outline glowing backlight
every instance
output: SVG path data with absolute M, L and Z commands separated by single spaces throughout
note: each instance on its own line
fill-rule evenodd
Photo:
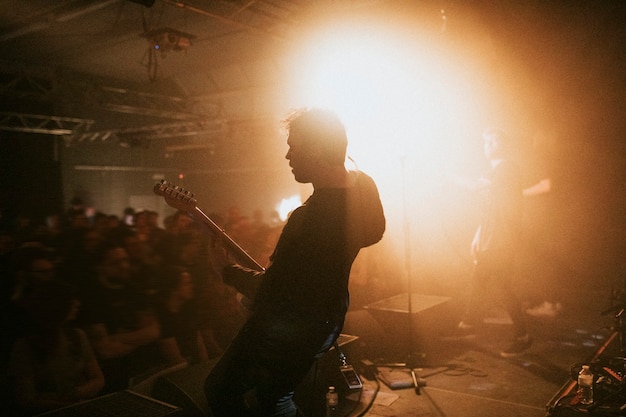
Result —
M 295 195 L 287 198 L 283 198 L 276 208 L 277 211 L 281 220 L 285 221 L 291 212 L 302 204 L 300 197 L 301 196 Z
M 406 265 L 420 264 L 423 272 L 438 259 L 443 270 L 454 261 L 464 262 L 456 245 L 452 245 L 448 230 L 458 230 L 454 203 L 458 193 L 446 184 L 448 174 L 473 172 L 484 163 L 480 133 L 484 129 L 486 116 L 490 113 L 497 113 L 499 100 L 494 99 L 495 85 L 490 77 L 490 49 L 482 46 L 491 44 L 477 40 L 452 44 L 442 31 L 430 32 L 404 23 L 403 19 L 383 21 L 379 19 L 351 23 L 342 21 L 326 22 L 299 39 L 291 57 L 291 79 L 288 102 L 289 107 L 325 107 L 337 113 L 346 126 L 349 142 L 348 153 L 357 168 L 371 175 L 378 185 L 387 220 L 385 238 L 395 254 L 405 254 Z M 464 216 L 458 223 L 473 222 L 468 210 L 460 210 Z M 283 204 L 281 218 L 294 208 Z M 466 246 L 471 238 L 463 235 L 460 239 Z

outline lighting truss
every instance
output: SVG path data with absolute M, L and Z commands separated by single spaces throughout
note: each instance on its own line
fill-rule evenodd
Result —
M 8 131 L 43 134 L 63 136 L 88 131 L 95 120 L 63 117 L 58 117 L 43 115 L 27 114 L 4 112 L 0 112 L 0 130 Z

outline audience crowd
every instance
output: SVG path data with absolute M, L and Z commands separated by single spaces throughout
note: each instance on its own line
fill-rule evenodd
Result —
M 120 216 L 87 211 L 78 200 L 74 200 L 67 212 L 48 216 L 43 224 L 36 224 L 26 216 L 20 216 L 0 233 L 0 271 L 2 295 L 2 390 L 5 402 L 16 410 L 13 415 L 29 416 L 127 388 L 168 367 L 204 362 L 219 356 L 235 334 L 247 314 L 234 289 L 224 284 L 220 272 L 213 269 L 207 252 L 213 237 L 183 212 L 178 212 L 160 221 L 158 212 L 128 208 Z M 265 222 L 259 212 L 249 219 L 233 207 L 224 216 L 210 216 L 260 264 L 266 265 L 282 227 L 280 222 Z

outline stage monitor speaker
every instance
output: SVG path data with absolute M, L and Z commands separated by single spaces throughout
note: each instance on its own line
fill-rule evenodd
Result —
M 128 390 L 125 390 L 109 394 L 76 404 L 38 415 L 37 417 L 107 417 L 113 416 L 136 417 L 182 417 L 187 415 L 183 413 L 183 409 Z
M 388 346 L 394 346 L 402 351 L 426 351 L 436 348 L 442 336 L 451 331 L 456 323 L 451 310 L 450 297 L 412 293 L 410 307 L 408 293 L 402 293 L 395 296 L 364 306 L 380 324 L 387 334 L 385 338 Z
M 345 352 L 348 356 L 353 365 L 365 359 L 372 359 L 384 357 L 388 353 L 384 342 L 386 339 L 386 331 L 376 319 L 372 315 L 369 311 L 363 309 L 359 310 L 352 310 L 347 313 L 343 331 L 350 334 L 358 335 L 358 340 Z
M 218 360 L 213 360 L 208 362 L 190 366 L 186 368 L 165 375 L 155 381 L 152 387 L 150 396 L 158 400 L 172 404 L 182 408 L 186 417 L 203 417 L 210 416 L 206 399 L 204 392 L 204 383 L 207 376 Z

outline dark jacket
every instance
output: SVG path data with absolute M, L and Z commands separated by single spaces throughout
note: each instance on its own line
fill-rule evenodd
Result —
M 349 305 L 348 282 L 351 266 L 360 249 L 374 244 L 382 238 L 385 228 L 385 217 L 377 188 L 373 180 L 363 172 L 358 172 L 355 186 L 348 188 L 317 188 L 307 201 L 292 213 L 282 232 L 271 259 L 271 264 L 263 274 L 238 267 L 229 267 L 224 272 L 225 281 L 231 283 L 248 297 L 254 298 L 254 311 L 259 312 L 269 312 L 294 315 L 306 320 L 311 319 L 322 321 L 333 319 L 343 319 Z

